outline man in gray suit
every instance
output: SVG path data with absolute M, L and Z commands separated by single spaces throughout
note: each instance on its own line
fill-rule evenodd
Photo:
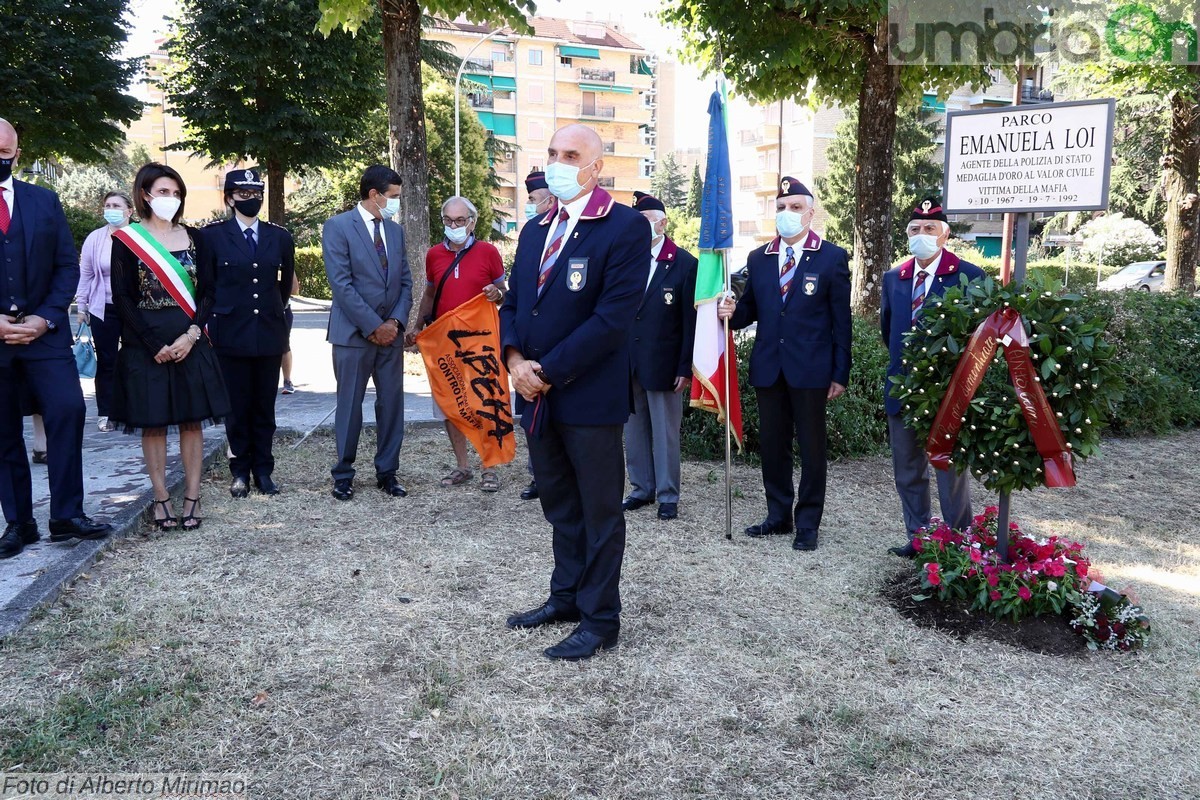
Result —
M 375 381 L 378 445 L 374 463 L 378 487 L 390 496 L 403 497 L 407 492 L 395 476 L 403 437 L 403 335 L 412 303 L 412 278 L 406 257 L 403 228 L 391 219 L 399 210 L 401 176 L 389 167 L 374 164 L 365 171 L 360 181 L 360 204 L 325 222 L 322 238 L 323 259 L 333 297 L 326 339 L 333 345 L 333 361 L 337 386 L 335 426 L 338 459 L 332 469 L 334 498 L 345 501 L 353 498 L 354 465 L 362 422 L 362 406 L 368 377 Z

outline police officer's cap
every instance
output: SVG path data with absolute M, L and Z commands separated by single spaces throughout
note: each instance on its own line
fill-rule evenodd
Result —
M 912 212 L 909 221 L 923 220 L 937 220 L 948 224 L 948 219 L 942 207 L 939 199 L 935 197 L 929 197 L 922 200 Z
M 811 199 L 813 196 L 810 190 L 802 183 L 796 179 L 790 176 L 784 176 L 780 181 L 777 198 L 788 196 L 807 196 Z
M 224 191 L 230 191 L 239 189 L 251 191 L 264 191 L 265 183 L 257 169 L 250 168 L 233 170 L 225 175 Z
M 525 184 L 527 192 L 532 192 L 539 189 L 548 189 L 548 185 L 543 171 L 539 170 L 534 170 L 529 173 L 525 179 Z
M 639 212 L 651 210 L 666 211 L 665 207 L 661 200 L 647 193 L 635 190 L 633 208 Z

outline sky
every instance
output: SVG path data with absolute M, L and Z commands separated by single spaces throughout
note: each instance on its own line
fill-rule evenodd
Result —
M 537 5 L 538 15 L 587 20 L 589 13 L 597 21 L 612 21 L 620 23 L 623 33 L 661 58 L 665 56 L 679 64 L 676 73 L 676 148 L 699 147 L 705 145 L 707 122 L 706 112 L 708 97 L 712 90 L 711 81 L 701 81 L 697 67 L 682 62 L 675 50 L 680 45 L 678 36 L 659 22 L 656 15 L 659 5 L 641 0 L 606 0 L 603 4 L 590 0 L 541 0 Z M 129 19 L 132 26 L 125 50 L 126 56 L 141 56 L 153 50 L 157 39 L 164 34 L 166 26 L 164 18 L 172 14 L 177 6 L 176 0 L 131 0 Z M 605 9 L 603 14 L 596 12 L 599 5 Z M 696 124 L 696 119 L 703 119 L 703 124 Z

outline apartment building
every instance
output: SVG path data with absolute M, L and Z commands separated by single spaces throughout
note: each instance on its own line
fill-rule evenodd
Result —
M 656 126 L 659 119 L 659 94 L 655 76 L 655 58 L 611 22 L 580 21 L 543 17 L 529 18 L 533 35 L 489 31 L 487 27 L 461 21 L 443 22 L 425 32 L 427 38 L 447 42 L 463 60 L 462 88 L 469 98 L 462 109 L 475 113 L 488 131 L 515 148 L 511 158 L 495 165 L 502 185 L 500 210 L 508 215 L 508 232 L 516 231 L 525 221 L 522 211 L 526 199 L 523 177 L 534 169 L 544 169 L 549 138 L 557 128 L 576 121 L 595 128 L 603 140 L 605 168 L 600 182 L 619 202 L 630 204 L 635 190 L 648 191 L 656 153 Z

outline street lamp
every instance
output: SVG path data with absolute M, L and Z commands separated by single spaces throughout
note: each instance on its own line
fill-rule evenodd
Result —
M 459 87 L 463 71 L 468 60 L 478 47 L 507 28 L 499 28 L 489 33 L 474 45 L 463 58 L 457 71 L 454 89 L 455 111 L 455 195 L 461 195 L 460 134 L 460 94 Z

